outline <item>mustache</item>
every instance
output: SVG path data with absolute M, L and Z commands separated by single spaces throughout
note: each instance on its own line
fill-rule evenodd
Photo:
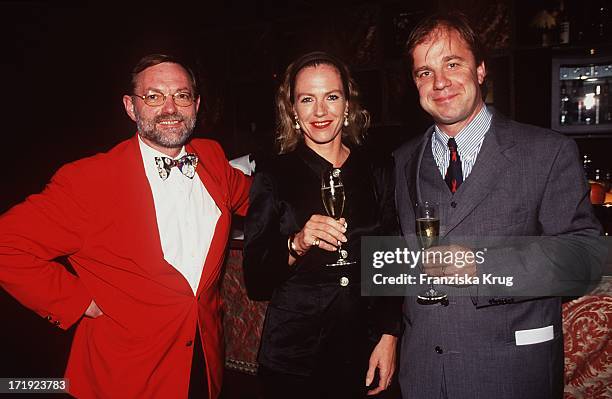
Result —
M 184 117 L 180 115 L 174 114 L 163 114 L 159 115 L 154 118 L 154 122 L 157 123 L 165 121 L 184 121 Z

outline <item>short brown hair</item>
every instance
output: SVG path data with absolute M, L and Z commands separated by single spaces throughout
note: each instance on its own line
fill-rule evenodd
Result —
M 198 89 L 197 79 L 195 74 L 188 64 L 184 61 L 175 56 L 163 54 L 151 54 L 145 56 L 139 60 L 132 70 L 131 75 L 131 88 L 130 86 L 131 93 L 134 93 L 136 84 L 137 75 L 146 69 L 153 66 L 164 63 L 171 63 L 178 64 L 187 71 L 193 88 L 194 96 L 197 96 L 199 92 Z
M 406 43 L 405 48 L 411 71 L 414 66 L 412 53 L 417 46 L 427 41 L 433 36 L 446 31 L 455 31 L 464 41 L 467 45 L 475 59 L 476 65 L 478 65 L 485 60 L 485 50 L 477 34 L 471 26 L 467 16 L 462 13 L 455 11 L 438 13 L 430 15 L 417 24 L 409 36 Z
M 293 151 L 299 142 L 303 139 L 303 135 L 295 127 L 293 108 L 294 100 L 294 89 L 297 75 L 304 68 L 322 65 L 329 65 L 337 69 L 340 75 L 343 87 L 344 95 L 349 104 L 348 113 L 349 126 L 342 127 L 342 139 L 350 144 L 357 145 L 361 144 L 370 123 L 369 113 L 362 107 L 359 101 L 359 91 L 346 64 L 327 52 L 316 51 L 302 55 L 289 65 L 284 74 L 283 80 L 278 90 L 276 97 L 277 128 L 276 137 L 279 153 L 283 154 Z

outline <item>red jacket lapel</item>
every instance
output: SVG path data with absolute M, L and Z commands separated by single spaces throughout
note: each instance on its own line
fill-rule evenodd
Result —
M 114 214 L 116 224 L 120 226 L 118 230 L 125 236 L 126 245 L 131 246 L 126 250 L 132 253 L 136 261 L 135 264 L 145 268 L 144 272 L 148 273 L 162 284 L 182 293 L 191 294 L 191 289 L 188 283 L 181 273 L 164 260 L 156 217 L 155 209 L 152 192 L 145 173 L 137 135 L 135 135 L 129 142 L 127 147 L 115 162 L 115 201 L 110 211 Z

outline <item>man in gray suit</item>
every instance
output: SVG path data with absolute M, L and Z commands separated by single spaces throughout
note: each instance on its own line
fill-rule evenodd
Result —
M 600 227 L 592 212 L 585 180 L 574 141 L 548 130 L 511 121 L 484 106 L 481 88 L 486 76 L 486 68 L 476 34 L 461 14 L 435 15 L 421 22 L 413 31 L 407 44 L 412 76 L 419 93 L 421 106 L 431 115 L 435 123 L 423 136 L 405 144 L 394 153 L 396 164 L 396 201 L 403 235 L 415 235 L 415 202 L 435 201 L 440 207 L 440 239 L 467 236 L 555 236 L 552 245 L 538 244 L 489 252 L 483 265 L 472 260 L 463 266 L 451 262 L 426 264 L 424 271 L 433 276 L 483 276 L 487 273 L 513 277 L 525 284 L 555 286 L 555 279 L 595 280 L 601 272 L 602 250 L 597 245 Z M 485 287 L 468 283 L 461 285 L 443 285 L 439 287 L 448 293 L 448 300 L 424 305 L 415 297 L 407 296 L 405 302 L 405 331 L 402 344 L 399 377 L 404 398 L 417 399 L 531 399 L 561 398 L 563 394 L 563 345 L 560 297 L 539 295 L 519 296 L 508 291 L 507 295 L 496 295 Z M 455 245 L 437 248 L 459 252 L 469 250 Z

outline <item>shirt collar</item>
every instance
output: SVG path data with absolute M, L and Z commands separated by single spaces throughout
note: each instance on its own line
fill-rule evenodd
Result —
M 459 154 L 467 153 L 471 153 L 479 148 L 488 130 L 489 130 L 492 118 L 492 114 L 484 104 L 481 109 L 472 121 L 459 132 L 455 137 Z M 439 128 L 438 125 L 434 125 L 434 132 L 433 139 L 442 147 L 447 148 L 450 137 Z

